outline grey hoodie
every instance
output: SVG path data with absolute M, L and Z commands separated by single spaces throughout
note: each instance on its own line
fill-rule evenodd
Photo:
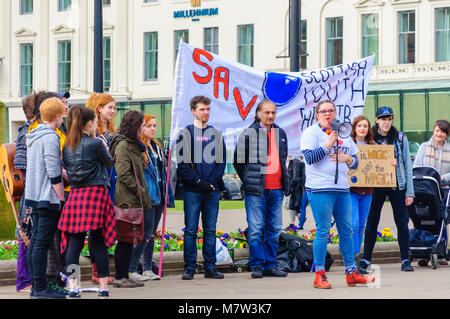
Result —
M 62 169 L 60 147 L 60 139 L 56 132 L 47 124 L 41 123 L 26 136 L 27 154 L 27 175 L 25 187 L 25 193 L 26 205 L 38 209 L 49 209 L 58 212 L 61 208 L 61 204 L 52 185 L 62 182 Z

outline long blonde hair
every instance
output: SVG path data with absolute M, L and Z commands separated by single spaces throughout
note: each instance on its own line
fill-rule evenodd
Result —
M 100 136 L 104 134 L 105 130 L 103 126 L 103 122 L 101 120 L 100 113 L 99 109 L 103 107 L 107 104 L 111 102 L 115 102 L 114 98 L 111 95 L 103 93 L 93 93 L 87 101 L 86 106 L 87 107 L 95 111 L 96 115 L 98 119 L 97 130 L 97 134 Z M 112 120 L 107 122 L 106 130 L 110 131 L 111 133 L 115 133 L 116 131 L 114 127 L 114 117 Z

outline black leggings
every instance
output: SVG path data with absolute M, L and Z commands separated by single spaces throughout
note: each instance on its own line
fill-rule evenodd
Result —
M 104 243 L 104 239 L 102 235 L 102 229 L 99 229 L 90 231 L 90 236 L 92 240 L 92 248 L 95 252 L 98 274 L 98 278 L 109 277 L 109 263 L 106 245 Z M 86 237 L 86 233 L 69 233 L 68 236 L 68 243 L 65 260 L 68 270 L 66 270 L 68 277 L 73 269 L 71 265 L 79 265 L 79 260 L 80 254 L 84 246 L 85 239 Z
M 128 278 L 129 268 L 131 260 L 133 249 L 133 244 L 124 242 L 117 242 L 114 258 L 115 260 L 115 279 L 119 280 L 124 278 Z

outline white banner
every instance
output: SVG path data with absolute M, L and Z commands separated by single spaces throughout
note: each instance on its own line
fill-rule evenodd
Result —
M 224 60 L 218 56 L 180 41 L 179 51 L 176 64 L 174 93 L 172 108 L 171 146 L 175 145 L 179 130 L 194 122 L 190 107 L 190 100 L 195 96 L 202 95 L 211 98 L 211 111 L 209 124 L 221 130 L 225 139 L 228 152 L 232 151 L 241 132 L 254 121 L 256 107 L 261 100 L 268 98 L 277 105 L 277 114 L 275 123 L 285 130 L 288 137 L 289 155 L 300 155 L 300 139 L 302 131 L 314 123 L 315 107 L 320 100 L 330 100 L 335 103 L 337 110 L 337 118 L 342 122 L 352 122 L 355 117 L 362 114 L 370 75 L 374 59 L 372 56 L 350 63 L 317 70 L 297 73 L 284 73 L 266 72 L 235 62 Z

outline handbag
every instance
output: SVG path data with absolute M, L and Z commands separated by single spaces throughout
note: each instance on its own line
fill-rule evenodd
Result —
M 142 197 L 142 189 L 138 179 L 135 165 L 133 160 L 130 158 L 132 164 L 135 177 L 138 188 L 138 191 L 140 199 L 141 207 L 137 208 L 131 208 L 131 205 L 128 203 L 123 203 L 118 206 L 114 205 L 114 210 L 116 214 L 116 236 L 118 241 L 133 243 L 133 247 L 136 247 L 137 243 L 143 242 L 144 232 L 144 213 Z M 131 153 L 131 145 L 127 145 L 129 146 L 129 150 Z M 126 205 L 128 207 L 122 207 Z

